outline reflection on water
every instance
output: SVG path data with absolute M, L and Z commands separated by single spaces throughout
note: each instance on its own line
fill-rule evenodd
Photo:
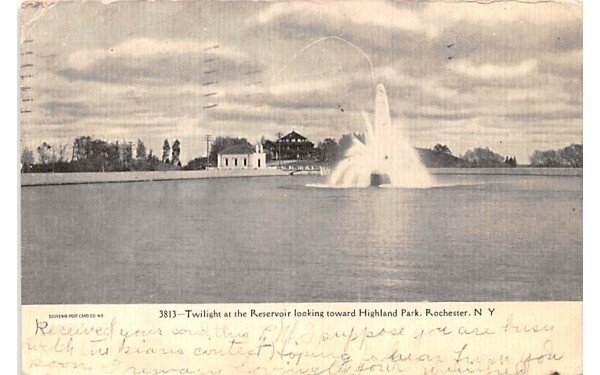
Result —
M 322 189 L 305 185 L 324 183 L 324 177 L 309 176 L 223 179 L 34 187 L 22 188 L 22 303 L 277 302 L 326 301 L 416 301 L 579 300 L 582 296 L 582 177 L 530 176 L 449 175 L 436 176 L 441 186 L 428 189 Z

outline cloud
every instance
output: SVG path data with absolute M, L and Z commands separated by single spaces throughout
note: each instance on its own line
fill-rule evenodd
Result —
M 471 2 L 438 1 L 428 3 L 421 13 L 424 23 L 431 25 L 437 25 L 441 28 L 460 23 L 476 23 L 494 26 L 501 23 L 507 24 L 526 23 L 537 25 L 576 21 L 581 22 L 582 9 L 580 2 L 548 2 L 543 4 L 521 1 Z
M 487 64 L 476 65 L 469 61 L 457 61 L 454 66 L 454 70 L 459 73 L 464 75 L 486 79 L 487 78 L 510 78 L 519 77 L 531 74 L 536 71 L 538 65 L 536 59 L 529 59 L 515 65 L 509 65 Z
M 291 81 L 278 83 L 269 85 L 268 90 L 271 94 L 275 96 L 279 96 L 287 94 L 301 94 L 310 93 L 323 90 L 333 88 L 336 84 L 335 80 L 328 79 L 322 79 L 320 80 L 313 80 Z
M 426 4 L 377 1 L 370 1 L 366 7 L 364 1 L 299 2 L 291 3 L 285 2 L 276 3 L 263 10 L 255 17 L 251 18 L 249 23 L 272 24 L 276 25 L 295 23 L 304 26 L 318 24 L 351 27 L 350 25 L 387 28 L 391 30 L 408 31 L 424 35 L 431 39 L 441 36 L 446 29 L 467 24 L 475 24 L 479 26 L 494 27 L 500 24 L 520 24 L 543 25 L 560 23 L 581 22 L 582 9 L 579 3 L 547 3 L 542 6 L 521 2 L 493 2 L 481 4 L 474 2 L 430 2 Z
M 528 150 L 528 131 L 538 134 L 545 129 L 553 142 L 559 142 L 565 134 L 576 137 L 581 127 L 582 79 L 581 6 L 550 3 L 497 2 L 490 4 L 443 2 L 337 2 L 247 3 L 118 2 L 105 6 L 98 3 L 62 3 L 52 8 L 52 15 L 41 17 L 27 33 L 35 41 L 36 74 L 30 80 L 35 100 L 27 105 L 31 112 L 22 116 L 22 135 L 32 147 L 44 140 L 68 143 L 70 137 L 90 133 L 109 139 L 148 139 L 148 144 L 158 150 L 164 138 L 180 137 L 186 154 L 195 158 L 204 149 L 201 134 L 244 136 L 251 139 L 295 128 L 316 141 L 365 127 L 359 111 L 373 111 L 373 77 L 387 86 L 393 117 L 404 127 L 416 144 L 429 146 L 438 141 L 452 144 L 455 151 L 511 137 L 511 147 L 503 143 L 501 147 Z M 340 40 L 328 39 L 300 52 L 304 47 L 325 36 L 338 36 L 359 47 L 362 52 Z M 69 14 L 84 14 L 67 26 L 63 21 Z M 113 23 L 110 33 L 102 32 L 108 19 Z
M 133 62 L 143 59 L 186 54 L 203 54 L 208 56 L 213 54 L 217 54 L 222 57 L 229 59 L 244 59 L 245 55 L 238 50 L 222 46 L 217 41 L 200 43 L 195 41 L 187 40 L 182 40 L 142 38 L 132 38 L 108 48 L 87 49 L 74 52 L 68 58 L 67 63 L 67 67 L 76 70 L 83 70 L 88 69 L 95 64 L 112 59 L 126 59 Z
M 321 3 L 301 2 L 282 2 L 274 4 L 259 13 L 253 20 L 263 24 L 285 21 L 293 19 L 300 23 L 325 23 L 367 25 L 374 25 L 391 29 L 395 29 L 427 32 L 426 26 L 415 12 L 404 8 L 398 7 L 382 1 L 371 1 L 367 7 L 363 1 L 336 1 Z
M 553 74 L 574 79 L 582 79 L 583 69 L 583 49 L 574 49 L 558 53 L 548 54 L 545 55 L 541 58 L 539 70 L 544 73 Z
M 193 40 L 185 40 L 141 38 L 133 38 L 106 48 L 86 49 L 77 51 L 69 55 L 65 64 L 57 67 L 58 73 L 70 80 L 93 81 L 112 83 L 154 85 L 164 85 L 194 83 L 201 84 L 207 87 L 233 79 L 237 79 L 246 72 L 261 70 L 259 63 L 244 53 L 241 49 L 229 47 L 223 43 L 213 41 L 201 43 Z

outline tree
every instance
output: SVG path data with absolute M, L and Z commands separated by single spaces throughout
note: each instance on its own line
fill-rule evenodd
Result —
M 567 165 L 571 167 L 578 168 L 583 168 L 583 144 L 571 144 L 561 150 L 561 154 Z
M 262 140 L 261 141 L 264 151 L 266 154 L 266 158 L 267 162 L 275 158 L 278 154 L 278 145 L 274 142 L 270 140 L 266 139 Z
M 172 149 L 172 153 L 171 164 L 180 166 L 181 164 L 179 159 L 180 153 L 180 142 L 177 138 L 176 140 L 173 144 Z
M 517 165 L 517 160 L 515 156 L 510 157 L 508 156 L 507 155 L 504 163 L 508 166 L 511 167 L 516 167 Z
M 109 171 L 123 171 L 123 163 L 121 151 L 121 146 L 118 141 L 114 144 L 110 143 L 106 143 L 107 161 L 106 166 L 105 164 L 105 169 Z
M 136 153 L 136 159 L 139 160 L 143 160 L 147 159 L 147 150 L 144 142 L 140 139 L 137 140 Z
M 51 146 L 51 151 L 50 156 L 48 162 L 49 164 L 53 164 L 57 162 L 58 160 L 58 158 L 56 152 L 56 148 L 52 148 Z
M 73 143 L 71 163 L 66 163 L 69 157 L 67 151 L 67 146 L 60 145 L 58 152 L 57 163 L 53 164 L 52 170 L 58 169 L 59 171 L 82 172 L 121 171 L 125 171 L 142 168 L 144 170 L 148 170 L 147 164 L 146 147 L 142 141 L 138 139 L 137 144 L 135 163 L 133 157 L 133 146 L 132 142 L 122 143 L 118 141 L 111 143 L 88 136 L 83 136 L 76 139 Z
M 32 151 L 26 147 L 24 147 L 22 151 L 21 158 L 21 167 L 23 172 L 25 172 L 29 171 L 35 162 L 34 156 Z
M 64 145 L 63 144 L 59 145 L 59 162 L 68 162 L 68 153 L 67 149 L 68 145 Z
M 434 146 L 433 150 L 447 155 L 452 155 L 452 153 L 448 146 L 447 146 L 439 143 Z
M 108 167 L 110 166 L 109 160 L 111 160 L 112 153 L 110 151 L 110 147 L 108 143 L 102 140 L 94 139 L 90 144 L 90 151 L 87 160 L 89 161 L 89 165 L 92 169 L 92 171 L 99 171 L 103 172 L 112 170 Z
M 560 158 L 558 152 L 554 150 L 548 150 L 544 151 L 536 150 L 530 157 L 530 162 L 532 166 L 541 167 L 560 167 L 561 165 Z
M 51 149 L 50 145 L 44 141 L 37 149 L 37 151 L 40 161 L 41 164 L 48 164 L 50 161 L 51 157 L 49 153 Z
M 121 151 L 123 167 L 124 170 L 131 170 L 134 164 L 133 159 L 133 150 L 132 143 L 130 142 L 122 145 L 121 146 Z M 137 150 L 136 148 L 136 152 L 137 154 Z
M 317 149 L 318 159 L 325 162 L 333 162 L 336 160 L 338 151 L 338 145 L 336 140 L 330 138 L 326 138 L 321 142 L 317 145 Z
M 475 167 L 492 167 L 503 166 L 505 159 L 500 155 L 492 151 L 487 147 L 485 148 L 475 148 L 466 152 L 462 157 L 470 166 Z
M 572 144 L 560 150 L 547 150 L 543 151 L 537 150 L 530 156 L 530 162 L 532 166 L 541 167 L 572 167 L 579 168 L 583 167 L 583 145 L 579 144 Z
M 157 156 L 153 155 L 152 156 L 152 151 L 148 157 L 147 162 L 148 170 L 152 170 L 153 171 L 158 169 L 158 164 L 159 166 L 160 161 Z
M 162 162 L 153 154 L 152 150 L 150 150 L 146 158 L 142 159 L 137 159 L 136 157 L 136 160 L 134 164 L 134 169 L 140 171 L 154 171 L 158 169 L 158 165 Z
M 249 145 L 247 146 L 252 147 L 252 145 L 248 142 L 246 138 L 237 138 L 217 136 L 214 141 L 210 148 L 209 161 L 211 165 L 217 165 L 217 154 L 221 151 L 229 147 L 241 144 Z
M 188 162 L 188 164 L 182 169 L 186 170 L 202 170 L 206 169 L 206 164 L 207 158 L 205 157 L 198 157 Z
M 281 149 L 281 140 L 284 135 L 282 132 L 277 132 L 276 134 L 277 140 L 276 145 L 277 143 L 276 159 L 279 160 L 281 159 L 282 150 Z
M 170 149 L 171 151 L 170 145 L 168 139 L 165 139 L 164 142 L 163 147 L 162 162 L 165 163 L 169 163 L 169 159 Z
M 73 146 L 73 150 L 72 161 L 77 161 L 86 159 L 89 153 L 92 140 L 91 136 L 82 136 L 74 140 Z
M 72 161 L 75 165 L 74 170 L 81 171 L 93 172 L 121 170 L 120 154 L 118 144 L 114 144 L 101 140 L 86 136 L 75 139 L 73 150 L 73 156 Z

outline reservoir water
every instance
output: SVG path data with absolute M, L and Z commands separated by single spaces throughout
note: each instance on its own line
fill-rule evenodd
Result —
M 469 172 L 436 175 L 437 187 L 419 189 L 373 188 L 353 189 L 317 188 L 327 177 L 313 176 L 289 176 L 23 187 L 21 191 L 22 299 L 23 304 L 178 302 L 182 303 L 352 301 L 493 301 L 516 300 L 582 300 L 582 177 L 556 171 L 553 175 L 538 175 L 534 169 L 527 169 L 534 173 L 501 175 Z

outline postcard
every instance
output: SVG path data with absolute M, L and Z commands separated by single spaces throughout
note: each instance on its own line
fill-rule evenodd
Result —
M 168 1 L 164 0 L 70 1 L 25 1 L 20 5 L 19 74 L 21 186 L 21 365 L 23 374 L 353 374 L 358 373 L 544 375 L 581 374 L 582 347 L 583 245 L 582 3 L 578 2 L 351 1 Z

